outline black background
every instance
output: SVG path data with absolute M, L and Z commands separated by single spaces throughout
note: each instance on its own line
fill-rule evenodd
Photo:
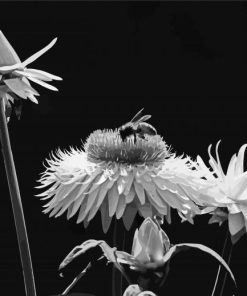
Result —
M 59 88 L 59 92 L 53 92 L 34 85 L 41 94 L 38 105 L 26 101 L 20 122 L 13 116 L 9 124 L 9 130 L 22 198 L 32 257 L 38 296 L 46 296 L 61 293 L 92 256 L 101 254 L 93 251 L 66 270 L 64 279 L 58 276 L 57 267 L 70 250 L 76 245 L 89 238 L 104 239 L 112 246 L 112 225 L 106 237 L 102 231 L 98 214 L 86 230 L 73 219 L 67 221 L 65 215 L 56 219 L 50 218 L 41 212 L 43 203 L 34 195 L 38 193 L 36 181 L 43 170 L 42 161 L 57 147 L 68 149 L 70 145 L 77 146 L 95 129 L 117 127 L 129 120 L 143 106 L 146 113 L 153 115 L 150 122 L 178 154 L 185 153 L 195 158 L 198 153 L 207 161 L 207 147 L 221 139 L 220 153 L 224 169 L 226 169 L 230 158 L 247 140 L 246 95 L 246 69 L 247 7 L 246 3 L 186 2 L 93 2 L 0 2 L 0 28 L 23 60 L 49 43 L 54 37 L 58 37 L 58 42 L 52 49 L 30 66 L 62 76 L 65 81 L 52 83 Z M 25 295 L 13 217 L 3 162 L 1 157 L 0 256 L 0 289 L 8 295 Z M 218 264 L 209 257 L 198 252 L 187 252 L 179 255 L 174 259 L 171 272 L 163 295 L 211 295 Z M 182 224 L 174 211 L 171 225 L 163 225 L 172 243 L 185 242 L 203 243 L 221 254 L 227 226 L 207 225 L 208 216 L 195 218 L 196 225 Z M 111 267 L 103 261 L 95 265 L 90 271 L 74 288 L 73 292 L 85 292 L 97 295 L 111 295 Z M 246 295 L 247 240 L 245 235 L 234 247 L 230 265 L 236 277 L 240 295 Z M 228 278 L 224 295 L 232 295 L 232 287 Z M 128 252 L 132 242 L 133 228 L 128 235 Z M 219 295 L 219 288 L 214 296 Z

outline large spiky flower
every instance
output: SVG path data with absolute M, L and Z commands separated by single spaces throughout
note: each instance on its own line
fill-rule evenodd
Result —
M 103 229 L 105 233 L 108 229 L 114 214 L 117 219 L 123 218 L 124 225 L 128 231 L 138 211 L 142 217 L 152 217 L 156 215 L 165 216 L 170 223 L 170 207 L 177 209 L 181 216 L 193 223 L 192 216 L 200 212 L 198 207 L 190 198 L 197 194 L 195 179 L 197 175 L 197 171 L 192 169 L 192 160 L 188 157 L 177 157 L 169 148 L 160 135 L 151 136 L 145 135 L 144 139 L 129 136 L 124 142 L 120 136 L 118 130 L 97 130 L 90 135 L 81 149 L 72 149 L 63 152 L 59 148 L 47 161 L 46 170 L 38 181 L 42 184 L 36 188 L 43 188 L 50 186 L 44 192 L 38 195 L 45 200 L 51 199 L 45 206 L 44 214 L 50 212 L 49 216 L 58 217 L 66 211 L 68 220 L 78 212 L 77 224 L 83 221 L 85 228 L 100 209 L 101 213 Z
M 223 171 L 219 157 L 218 150 L 220 140 L 216 146 L 216 158 L 215 160 L 211 154 L 211 144 L 208 149 L 209 159 L 209 164 L 213 170 L 209 170 L 199 156 L 198 169 L 204 170 L 204 175 L 209 183 L 211 184 L 206 190 L 206 195 L 210 197 L 207 205 L 210 207 L 215 206 L 212 213 L 213 215 L 209 222 L 219 222 L 220 224 L 224 221 L 228 219 L 229 229 L 234 244 L 247 230 L 247 171 L 244 171 L 244 155 L 247 145 L 247 144 L 241 146 L 238 153 L 233 155 L 229 163 L 228 168 L 226 173 Z

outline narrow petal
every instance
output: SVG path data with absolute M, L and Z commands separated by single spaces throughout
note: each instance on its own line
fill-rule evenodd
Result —
M 61 77 L 54 75 L 45 71 L 40 70 L 36 69 L 26 68 L 24 70 L 25 75 L 29 75 L 30 76 L 38 79 L 47 81 L 58 80 L 64 80 Z M 23 73 L 22 75 L 24 75 Z
M 143 205 L 145 204 L 145 194 L 143 186 L 140 183 L 134 182 L 134 187 L 137 195 L 142 206 Z
M 87 204 L 87 199 L 83 199 L 85 200 L 82 200 L 80 207 L 80 209 L 76 223 L 78 224 L 82 222 L 84 220 L 83 217 Z
M 126 196 L 128 195 L 131 189 L 133 182 L 134 178 L 134 174 L 133 173 L 129 173 L 126 177 L 126 182 L 125 186 L 124 193 Z
M 119 176 L 118 180 L 117 181 L 117 187 L 119 195 L 123 193 L 125 189 L 126 182 L 126 178 L 122 176 Z
M 119 196 L 118 205 L 117 204 L 116 214 L 116 218 L 119 219 L 121 218 L 125 210 L 126 206 L 125 200 L 125 196 L 123 194 Z
M 245 145 L 242 145 L 238 153 L 236 165 L 235 170 L 235 174 L 238 175 L 243 173 L 244 169 L 244 156 L 247 145 L 247 144 L 243 144 Z
M 100 187 L 98 187 L 98 188 L 89 194 L 88 193 L 87 204 L 84 214 L 83 215 L 84 219 L 88 213 L 96 202 L 96 200 L 98 196 L 99 190 L 100 192 Z
M 106 233 L 107 233 L 107 232 L 109 228 L 111 223 L 112 217 L 109 216 L 109 214 L 107 200 L 105 200 L 102 205 L 100 209 L 101 211 L 101 217 L 103 232 Z
M 22 61 L 22 65 L 24 68 L 29 64 L 33 62 L 37 59 L 52 47 L 56 43 L 57 39 L 58 38 L 54 38 L 49 44 L 42 49 L 31 56 L 23 62 Z
M 115 214 L 117 207 L 119 196 L 116 183 L 114 183 L 114 184 L 110 190 L 109 189 L 108 196 L 109 213 L 109 216 L 111 217 Z
M 237 159 L 236 154 L 234 154 L 231 159 L 228 166 L 225 182 L 227 183 L 225 184 L 229 184 L 229 187 L 231 185 L 234 179 L 235 175 L 235 166 Z
M 102 203 L 108 191 L 113 185 L 115 182 L 115 180 L 111 180 L 109 181 L 109 180 L 107 181 L 101 185 L 100 184 L 99 198 L 97 202 L 97 206 L 100 206 Z
M 182 203 L 180 202 L 176 194 L 169 192 L 171 191 L 165 190 L 161 190 L 158 188 L 157 187 L 157 191 L 159 194 L 163 199 L 169 205 L 173 208 L 181 210 L 183 209 Z
M 46 88 L 54 91 L 58 91 L 59 90 L 55 87 L 47 83 L 44 83 L 46 82 L 40 80 L 33 77 L 28 77 L 28 79 Z
M 136 195 L 136 193 L 134 189 L 134 186 L 135 185 L 131 186 L 131 188 L 129 192 L 126 196 L 125 200 L 126 204 L 127 204 L 131 203 L 134 199 L 134 198 Z
M 126 207 L 126 209 L 123 215 L 123 222 L 127 231 L 129 231 L 136 215 L 137 211 L 137 210 L 136 206 L 132 205 L 133 204 L 128 204 Z

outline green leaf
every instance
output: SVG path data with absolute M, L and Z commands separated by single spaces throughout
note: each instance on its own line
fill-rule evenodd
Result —
M 236 282 L 233 274 L 228 265 L 225 261 L 220 255 L 210 248 L 205 246 L 201 244 L 187 243 L 180 243 L 182 244 L 177 244 L 171 247 L 168 252 L 167 252 L 163 258 L 164 262 L 166 262 L 170 260 L 172 256 L 181 251 L 186 250 L 193 248 L 195 248 L 207 253 L 214 257 L 217 261 L 219 261 L 221 265 L 223 265 L 230 275 L 236 286 Z

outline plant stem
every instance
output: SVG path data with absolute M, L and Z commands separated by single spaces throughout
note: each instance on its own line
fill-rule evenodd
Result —
M 82 269 L 84 270 L 80 272 L 79 275 L 76 276 L 72 282 L 62 293 L 62 294 L 59 295 L 64 296 L 68 295 L 68 293 L 80 279 L 84 276 L 88 269 L 92 266 L 91 262 L 89 262 L 87 266 L 85 267 L 87 268 Z
M 26 296 L 36 296 L 36 292 L 34 279 L 31 258 L 24 216 L 20 194 L 16 172 L 12 153 L 9 136 L 4 108 L 4 101 L 2 97 L 0 97 L 0 136 L 2 147 L 2 151 L 8 183 L 10 194 L 11 201 L 15 224 L 22 267 Z
M 112 296 L 122 296 L 123 292 L 122 290 L 123 278 L 122 274 L 113 264 L 112 275 Z M 124 227 L 120 229 L 119 228 L 118 226 L 121 226 L 121 221 L 117 221 L 117 219 L 116 218 L 114 222 L 113 239 L 113 246 L 116 247 L 118 246 L 118 234 L 120 234 L 121 240 L 122 241 L 121 250 L 124 250 L 125 240 L 125 229 Z M 129 281 L 127 277 L 126 279 L 128 281 Z M 120 223 L 119 225 L 117 224 Z
M 117 296 L 116 289 L 117 289 L 116 282 L 116 274 L 117 270 L 113 264 L 112 271 L 112 296 Z M 113 239 L 113 246 L 116 247 L 117 241 L 117 221 L 116 218 L 114 222 Z
M 219 295 L 222 296 L 223 294 L 224 289 L 227 277 L 227 272 L 225 271 L 224 279 L 223 282 L 220 293 Z M 227 264 L 229 265 L 231 258 L 231 257 L 233 246 L 232 242 L 231 245 L 228 257 Z
M 213 290 L 211 294 L 211 296 L 215 296 L 214 295 L 218 281 L 222 265 L 221 267 L 221 264 L 219 264 L 217 273 L 214 285 Z M 228 231 L 229 231 L 227 227 L 224 243 L 223 248 L 221 255 L 222 259 L 223 258 L 225 251 L 228 238 Z

